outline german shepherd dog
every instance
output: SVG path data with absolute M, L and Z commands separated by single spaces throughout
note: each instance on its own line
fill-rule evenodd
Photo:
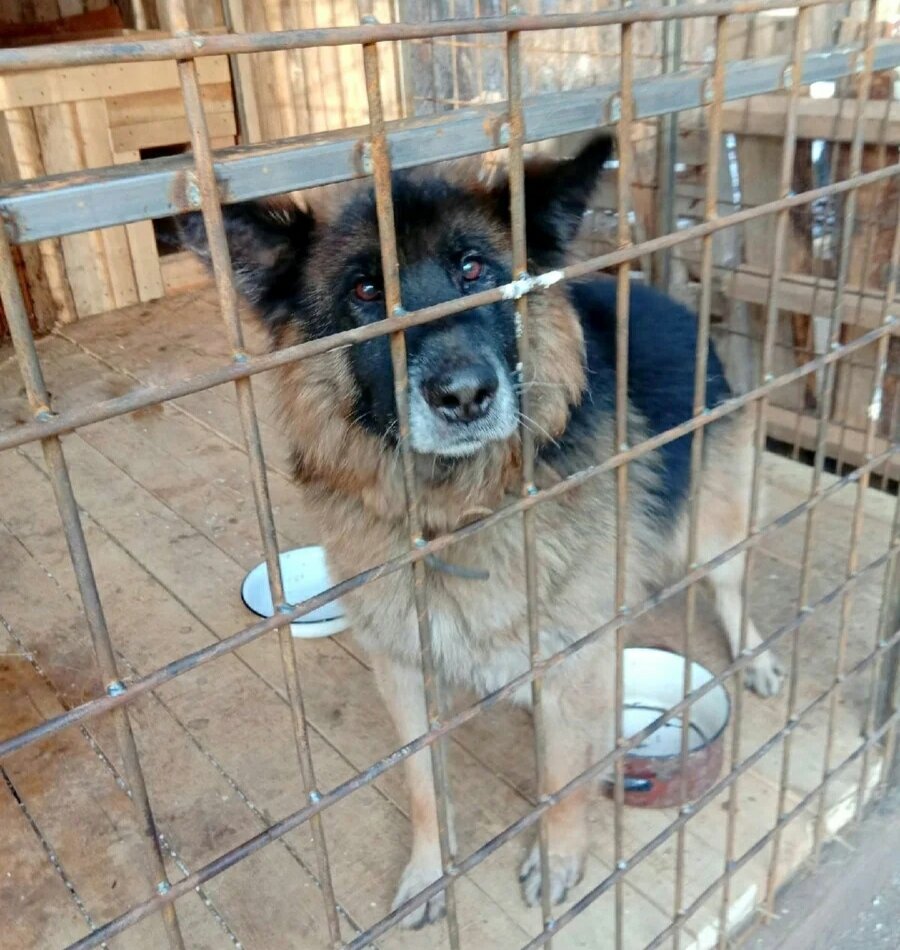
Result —
M 527 327 L 532 365 L 518 370 L 514 302 L 506 299 L 407 331 L 410 433 L 419 493 L 417 504 L 427 538 L 454 530 L 519 495 L 521 457 L 520 422 L 534 432 L 536 484 L 542 489 L 614 454 L 615 280 L 600 276 L 550 287 L 529 297 Z M 280 393 L 296 480 L 319 526 L 329 565 L 336 576 L 349 576 L 409 549 L 389 341 L 381 337 L 281 367 Z M 246 202 L 223 209 L 236 279 L 278 348 L 382 320 L 385 315 L 374 195 L 370 188 L 357 191 L 326 224 L 305 211 Z M 460 542 L 426 570 L 436 670 L 444 685 L 487 694 L 529 668 L 522 521 L 511 517 Z M 412 311 L 512 281 L 508 181 L 484 184 L 420 170 L 392 179 L 403 306 Z M 561 649 L 614 615 L 615 477 L 603 474 L 535 509 L 541 642 L 545 655 Z M 644 285 L 631 287 L 627 424 L 632 445 L 692 416 L 697 319 L 684 307 Z M 630 463 L 626 599 L 633 604 L 686 566 L 690 439 L 688 435 Z M 608 636 L 546 674 L 543 696 L 548 791 L 560 787 L 613 747 L 614 648 Z M 404 744 L 428 730 L 410 577 L 402 570 L 346 595 L 346 607 L 357 636 L 370 652 L 380 689 Z M 596 136 L 572 160 L 531 162 L 526 171 L 527 243 L 532 274 L 563 265 L 612 144 Z M 726 418 L 707 428 L 701 479 L 698 560 L 706 561 L 746 536 L 752 439 L 746 418 Z M 556 903 L 580 880 L 587 840 L 586 790 L 573 793 L 549 812 L 550 880 L 542 883 L 536 844 L 520 869 L 524 899 L 535 905 L 545 885 Z M 442 874 L 429 751 L 406 760 L 413 829 L 412 854 L 396 891 L 395 908 Z M 711 573 L 715 604 L 733 654 L 739 651 L 743 557 L 737 555 Z M 762 653 L 748 666 L 746 682 L 762 696 L 778 691 L 781 671 L 772 654 Z M 707 403 L 712 406 L 730 395 L 721 364 L 712 346 L 708 358 Z M 182 220 L 183 242 L 206 260 L 210 256 L 202 222 L 196 213 Z M 403 922 L 413 928 L 440 918 L 445 906 L 442 892 L 409 914 Z M 529 417 L 519 417 L 521 387 L 530 388 Z M 751 623 L 747 646 L 761 642 Z M 523 689 L 515 700 L 528 705 L 531 690 Z

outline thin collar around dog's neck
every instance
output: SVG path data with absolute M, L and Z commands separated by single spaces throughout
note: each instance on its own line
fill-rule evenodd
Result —
M 486 569 L 466 567 L 449 562 L 433 554 L 429 554 L 424 559 L 426 564 L 432 569 L 460 579 L 486 581 L 490 579 L 490 571 Z M 494 513 L 491 509 L 479 506 L 464 512 L 457 527 L 463 527 L 479 518 Z M 432 540 L 434 535 L 426 529 L 424 536 L 426 540 Z
M 424 558 L 426 564 L 434 570 L 462 579 L 473 580 L 486 581 L 490 579 L 490 571 L 485 569 L 471 568 L 453 564 L 437 557 L 436 555 L 430 554 Z

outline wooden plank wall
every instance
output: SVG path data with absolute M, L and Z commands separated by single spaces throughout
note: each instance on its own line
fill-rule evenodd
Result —
M 253 86 L 247 91 L 258 117 L 261 139 L 278 139 L 361 125 L 369 121 L 361 49 L 357 47 L 327 48 L 255 54 L 241 58 L 249 63 Z M 261 0 L 228 0 L 234 27 L 252 31 L 359 25 L 358 0 Z M 386 118 L 400 118 L 397 44 L 380 44 L 382 87 Z M 394 18 L 391 0 L 375 0 L 375 14 L 380 21 L 389 22 Z
M 778 376 L 824 351 L 834 289 L 840 235 L 832 235 L 828 244 L 813 235 L 812 209 L 805 208 L 790 217 L 783 280 L 779 290 L 779 317 L 773 370 Z M 841 341 L 849 342 L 880 323 L 888 265 L 900 198 L 896 181 L 858 191 L 856 217 L 842 316 Z M 727 260 L 722 238 L 716 238 L 716 285 L 713 304 L 726 332 L 750 334 L 750 344 L 740 351 L 749 364 L 747 380 L 757 382 L 776 217 L 771 215 L 736 228 L 742 246 L 737 260 Z M 726 105 L 722 129 L 735 137 L 741 206 L 752 206 L 777 199 L 786 115 L 786 94 L 759 96 Z M 815 99 L 804 89 L 799 102 L 797 151 L 793 187 L 799 192 L 823 183 L 814 178 L 813 141 L 830 142 L 833 181 L 849 175 L 849 142 L 855 130 L 857 78 L 838 85 L 834 98 Z M 841 463 L 857 464 L 862 458 L 862 436 L 870 407 L 875 347 L 869 347 L 838 363 L 827 454 Z M 876 75 L 864 115 L 863 172 L 881 168 L 900 159 L 900 114 L 894 98 L 893 74 Z M 815 441 L 816 377 L 811 375 L 773 393 L 768 421 L 770 435 L 800 450 L 812 448 Z M 699 221 L 705 182 L 706 117 L 698 113 L 682 116 L 679 158 L 690 170 L 679 176 L 677 205 L 679 216 Z M 789 54 L 794 19 L 775 17 L 752 24 L 735 19 L 729 39 L 729 59 Z M 888 371 L 875 451 L 883 452 L 898 433 L 898 378 L 900 374 L 900 339 L 891 343 Z M 835 21 L 834 11 L 822 8 L 812 12 L 806 48 L 859 40 L 863 24 L 858 17 Z M 683 245 L 677 252 L 682 278 L 698 290 L 699 246 Z M 843 204 L 837 200 L 830 211 L 835 221 L 842 220 Z M 740 322 L 737 308 L 749 308 L 750 324 Z M 740 377 L 742 367 L 729 366 L 729 376 Z M 883 35 L 890 35 L 894 26 L 883 22 Z M 728 363 L 728 345 L 719 348 Z
M 0 10 L 0 23 L 21 24 L 44 23 L 88 13 L 117 5 L 111 0 L 3 0 Z

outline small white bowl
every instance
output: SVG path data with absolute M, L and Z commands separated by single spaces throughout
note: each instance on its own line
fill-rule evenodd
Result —
M 281 552 L 280 561 L 286 599 L 288 603 L 297 604 L 321 593 L 331 587 L 333 583 L 328 573 L 324 552 L 321 547 L 311 546 Z M 339 600 L 335 600 L 290 623 L 292 635 L 298 638 L 314 638 L 334 635 L 346 629 L 349 623 Z M 241 596 L 246 606 L 255 613 L 264 617 L 271 617 L 274 613 L 266 563 L 262 562 L 250 571 L 242 583 Z

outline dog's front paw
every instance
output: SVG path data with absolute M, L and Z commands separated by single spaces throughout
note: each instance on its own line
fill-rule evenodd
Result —
M 746 667 L 744 675 L 745 685 L 760 696 L 765 698 L 773 696 L 779 692 L 783 678 L 783 667 L 774 653 L 770 650 L 759 655 Z
M 406 866 L 397 889 L 392 905 L 392 911 L 417 894 L 443 874 L 439 858 L 424 860 L 413 857 Z M 415 908 L 400 921 L 401 926 L 408 929 L 417 929 L 440 920 L 446 912 L 446 903 L 445 892 L 441 890 Z
M 559 854 L 551 852 L 548 856 L 550 881 L 549 888 L 551 903 L 556 904 L 563 902 L 566 898 L 569 890 L 580 882 L 583 872 L 583 854 Z M 539 844 L 536 842 L 521 865 L 519 877 L 525 902 L 531 907 L 540 904 L 543 885 L 542 880 Z

